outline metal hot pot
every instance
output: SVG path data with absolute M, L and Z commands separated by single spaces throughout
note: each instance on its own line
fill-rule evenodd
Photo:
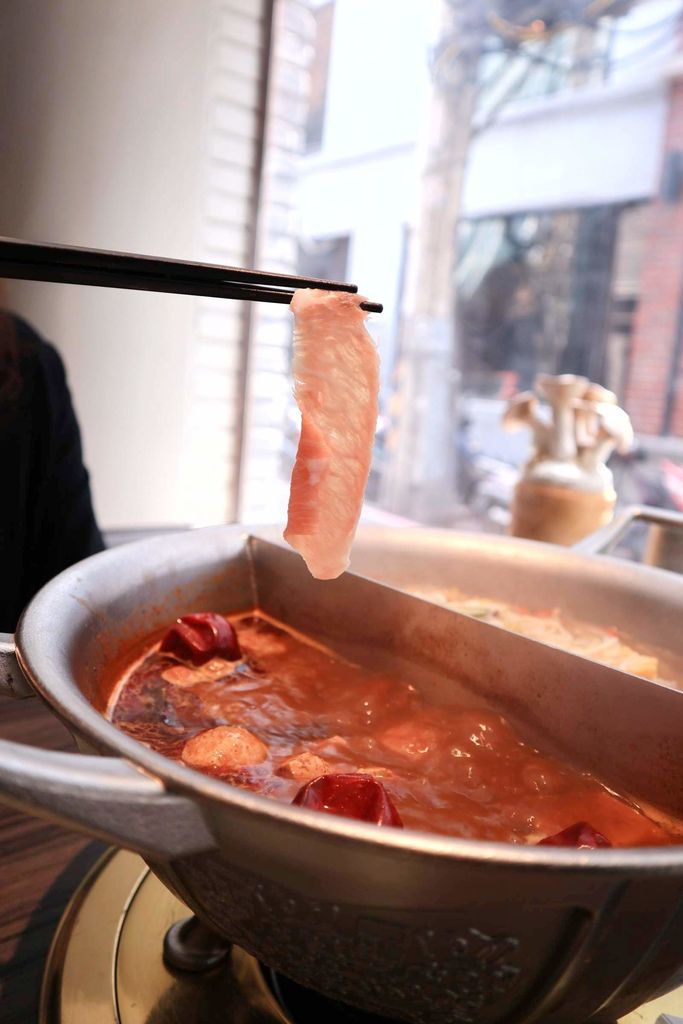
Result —
M 628 850 L 579 851 L 470 841 L 373 826 L 280 804 L 196 773 L 147 749 L 109 724 L 101 714 L 108 696 L 102 681 L 132 643 L 193 608 L 238 610 L 256 605 L 351 654 L 419 662 L 422 682 L 447 697 L 454 676 L 521 719 L 528 735 L 545 734 L 582 764 L 648 802 L 683 818 L 683 693 L 573 656 L 353 575 L 323 583 L 311 580 L 297 555 L 232 526 L 159 537 L 99 554 L 61 574 L 32 599 L 15 635 L 2 643 L 0 688 L 17 695 L 37 692 L 72 731 L 83 754 L 58 754 L 0 741 L 0 797 L 14 805 L 141 852 L 157 875 L 207 923 L 295 981 L 367 1010 L 418 1024 L 449 1022 L 612 1021 L 647 999 L 680 985 L 683 960 L 683 846 Z M 430 531 L 360 532 L 354 555 L 355 569 L 396 582 L 446 582 L 534 607 L 561 606 L 587 620 L 618 626 L 645 645 L 667 648 L 674 669 L 682 653 L 683 578 L 672 573 L 523 541 Z

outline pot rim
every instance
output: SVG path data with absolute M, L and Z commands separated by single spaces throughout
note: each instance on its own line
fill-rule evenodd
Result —
M 482 865 L 498 865 L 523 870 L 546 869 L 558 872 L 581 870 L 596 873 L 623 871 L 642 873 L 664 869 L 683 874 L 683 845 L 589 850 L 574 850 L 557 847 L 517 844 L 433 834 L 420 830 L 383 827 L 286 804 L 203 774 L 154 751 L 117 728 L 89 702 L 72 679 L 68 679 L 69 696 L 65 699 L 40 678 L 31 653 L 33 634 L 45 633 L 40 625 L 58 590 L 69 588 L 82 578 L 86 564 L 119 561 L 120 552 L 135 548 L 147 550 L 160 541 L 169 542 L 167 536 L 144 539 L 96 554 L 63 571 L 40 590 L 22 613 L 16 632 L 17 657 L 33 688 L 57 714 L 79 734 L 93 740 L 110 754 L 118 755 L 166 785 L 169 790 L 279 821 L 283 826 L 382 847 L 404 854 L 450 859 Z M 555 559 L 571 562 L 609 562 L 632 579 L 645 573 L 652 583 L 664 576 L 670 588 L 673 574 L 664 570 L 631 564 L 603 556 L 580 554 L 539 542 L 467 532 L 467 542 L 524 549 L 551 550 Z M 177 537 L 211 533 L 273 538 L 270 528 L 233 525 L 179 532 Z M 455 539 L 456 531 L 419 528 L 419 535 Z M 361 528 L 360 537 L 385 534 L 379 527 Z M 683 600 L 683 578 L 679 581 Z

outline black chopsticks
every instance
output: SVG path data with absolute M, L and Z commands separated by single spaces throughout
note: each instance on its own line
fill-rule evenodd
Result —
M 284 275 L 239 268 L 75 247 L 34 243 L 8 238 L 0 238 L 0 277 L 194 295 L 289 304 L 295 289 L 308 288 L 357 293 L 357 285 L 291 275 Z M 361 308 L 369 312 L 382 312 L 383 305 L 372 302 L 362 302 Z

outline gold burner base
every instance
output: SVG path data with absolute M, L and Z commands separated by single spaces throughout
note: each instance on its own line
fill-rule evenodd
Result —
M 227 959 L 204 974 L 171 974 L 162 961 L 163 936 L 171 925 L 188 916 L 188 910 L 157 879 L 138 856 L 125 851 L 110 851 L 95 865 L 72 898 L 62 918 L 48 956 L 41 995 L 40 1024 L 240 1024 L 292 1024 L 276 1002 L 255 959 L 235 946 Z M 674 1019 L 683 1018 L 683 987 L 632 1012 L 616 1024 L 656 1024 L 664 1013 Z
M 39 1024 L 213 1024 L 289 1024 L 265 982 L 257 961 L 235 946 L 229 957 L 217 967 L 202 974 L 173 974 L 165 966 L 162 959 L 163 938 L 170 925 L 188 916 L 188 909 L 171 894 L 137 856 L 126 851 L 110 851 L 96 864 L 71 900 L 63 916 L 48 955 L 41 996 Z

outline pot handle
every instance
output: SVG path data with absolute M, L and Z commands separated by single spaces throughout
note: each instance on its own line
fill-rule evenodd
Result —
M 672 511 L 649 506 L 635 506 L 628 507 L 616 515 L 612 522 L 583 539 L 573 546 L 572 550 L 587 554 L 602 554 L 607 553 L 618 542 L 629 527 L 639 520 L 660 527 L 683 530 L 683 514 Z
M 198 807 L 190 797 L 168 792 L 162 781 L 146 774 L 124 759 L 50 751 L 0 739 L 0 799 L 21 811 L 47 819 L 153 858 L 167 860 L 207 851 L 215 847 L 216 843 Z
M 16 699 L 34 696 L 34 692 L 23 673 L 16 657 L 16 648 L 13 635 L 6 633 L 0 633 L 0 695 L 8 696 Z
M 0 799 L 22 811 L 44 817 L 145 855 L 165 860 L 211 850 L 216 844 L 196 804 L 188 797 L 168 792 L 162 781 L 146 774 L 124 759 L 48 751 L 0 739 Z M 0 634 L 0 693 L 12 697 L 26 697 L 34 694 L 19 665 L 13 638 L 10 634 Z

